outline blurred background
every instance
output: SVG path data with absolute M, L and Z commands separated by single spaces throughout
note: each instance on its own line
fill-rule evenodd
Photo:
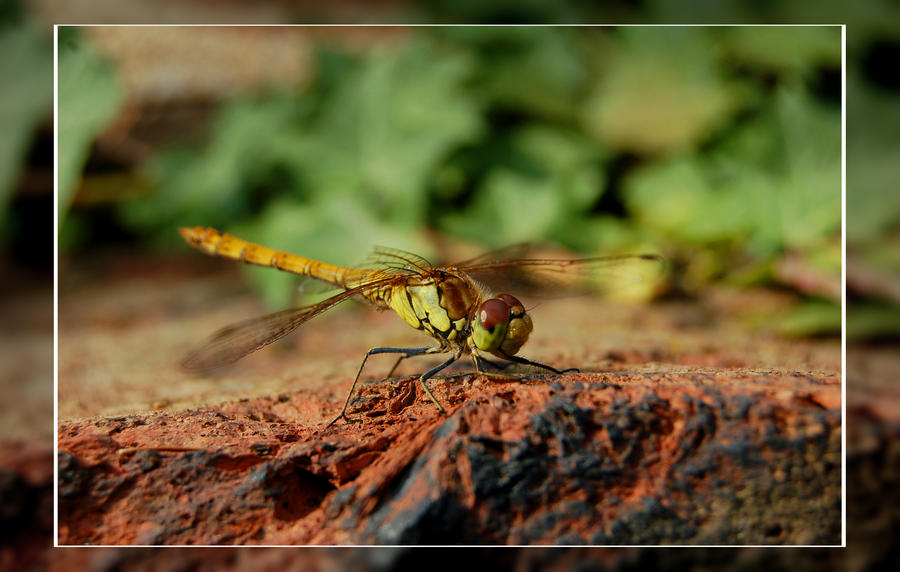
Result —
M 565 257 L 660 251 L 672 264 L 665 288 L 628 292 L 632 298 L 679 300 L 691 307 L 674 321 L 704 330 L 700 340 L 663 346 L 678 364 L 724 353 L 759 367 L 801 367 L 783 356 L 759 360 L 724 342 L 724 330 L 740 323 L 748 330 L 789 338 L 838 337 L 841 330 L 841 38 L 839 27 L 62 27 L 58 38 L 60 352 L 59 418 L 124 413 L 147 403 L 188 402 L 229 394 L 229 376 L 217 385 L 170 371 L 179 354 L 228 323 L 310 301 L 297 299 L 295 275 L 208 259 L 187 248 L 176 230 L 181 226 L 206 225 L 278 249 L 342 265 L 357 265 L 376 244 L 402 249 L 448 263 L 522 241 L 553 244 Z M 222 269 L 242 274 L 264 304 L 250 309 L 230 307 Z M 319 320 L 316 331 L 345 331 L 343 339 L 327 343 L 335 367 L 343 363 L 340 351 L 375 326 L 336 325 Z M 604 359 L 601 349 L 649 347 L 645 340 L 618 341 L 577 334 L 578 324 L 570 320 L 571 337 L 594 342 L 583 368 Z M 597 310 L 605 331 L 652 329 L 668 339 L 687 334 L 678 324 L 638 326 Z M 306 365 L 310 381 L 326 366 L 310 359 L 261 377 L 274 381 Z M 190 273 L 214 268 L 203 290 L 178 280 L 178 267 Z M 806 358 L 804 368 L 838 370 L 838 345 L 831 344 L 831 359 Z M 384 331 L 383 338 L 363 345 L 406 347 L 420 342 Z M 304 386 L 299 379 L 269 388 L 254 380 L 258 393 Z M 549 321 L 538 317 L 541 335 L 551 336 Z M 300 334 L 306 349 L 315 332 L 305 327 Z M 177 317 L 178 327 L 169 332 L 164 315 Z M 219 316 L 199 327 L 207 308 Z M 579 354 L 573 340 L 564 347 Z
M 717 28 L 192 28 L 71 28 L 59 33 L 59 256 L 61 272 L 102 256 L 122 260 L 137 253 L 188 254 L 174 230 L 183 223 L 214 226 L 269 245 L 340 263 L 356 263 L 370 244 L 387 244 L 439 258 L 450 248 L 491 248 L 522 240 L 548 240 L 585 256 L 623 250 L 659 250 L 674 263 L 666 296 L 718 300 L 743 324 L 789 337 L 835 337 L 841 332 L 841 36 L 839 27 Z M 52 330 L 53 206 L 52 35 L 48 22 L 288 22 L 349 20 L 411 22 L 733 21 L 737 22 L 810 21 L 847 23 L 847 277 L 848 395 L 852 406 L 854 379 L 878 390 L 851 409 L 863 430 L 848 439 L 856 461 L 873 477 L 859 484 L 847 505 L 881 515 L 860 530 L 881 533 L 898 521 L 888 478 L 898 459 L 884 453 L 897 421 L 894 344 L 899 329 L 900 207 L 894 196 L 900 87 L 894 67 L 899 47 L 896 4 L 867 0 L 846 15 L 842 3 L 815 3 L 815 18 L 804 17 L 805 1 L 762 6 L 733 2 L 690 9 L 666 1 L 613 3 L 601 12 L 580 2 L 495 4 L 380 2 L 359 13 L 350 2 L 314 14 L 297 2 L 223 3 L 192 2 L 180 7 L 148 0 L 133 3 L 126 17 L 116 3 L 75 4 L 44 0 L 3 3 L 0 33 L 9 78 L 2 91 L 4 128 L 0 134 L 0 202 L 4 304 L 2 374 L 7 439 L 48 445 L 52 434 Z M 291 294 L 287 276 L 251 272 L 248 277 L 268 306 L 281 308 Z M 14 519 L 41 502 L 47 476 L 38 469 L 10 490 L 27 495 Z M 875 541 L 859 566 L 890 557 L 891 549 Z
M 840 331 L 841 209 L 841 40 L 839 27 L 737 28 L 113 28 L 62 29 L 60 39 L 60 145 L 59 200 L 61 269 L 111 244 L 135 250 L 181 251 L 179 225 L 208 225 L 277 248 L 341 264 L 355 264 L 373 244 L 385 244 L 441 259 L 440 242 L 466 242 L 482 250 L 524 241 L 551 241 L 583 255 L 660 249 L 674 264 L 673 291 L 692 297 L 718 283 L 739 289 L 768 288 L 779 293 L 778 313 L 746 307 L 747 320 L 788 335 L 838 335 Z M 247 268 L 250 278 L 273 310 L 290 302 L 292 276 Z

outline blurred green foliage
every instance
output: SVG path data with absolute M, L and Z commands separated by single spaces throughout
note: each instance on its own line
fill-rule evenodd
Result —
M 864 66 L 848 67 L 847 76 L 847 230 L 848 260 L 854 260 L 853 268 L 848 268 L 848 292 L 852 285 L 856 295 L 847 311 L 847 339 L 897 338 L 900 334 L 900 223 L 900 201 L 896 199 L 898 182 L 898 143 L 897 134 L 900 130 L 900 85 L 894 64 L 900 43 L 897 33 L 880 37 L 859 54 Z
M 477 27 L 410 29 L 402 41 L 354 53 L 323 46 L 316 57 L 316 82 L 302 91 L 286 89 L 224 101 L 205 141 L 162 150 L 140 168 L 154 192 L 140 201 L 123 201 L 118 208 L 120 223 L 138 235 L 167 244 L 177 241 L 177 225 L 213 226 L 269 246 L 339 263 L 357 263 L 368 245 L 385 244 L 432 256 L 428 228 L 493 248 L 524 240 L 553 240 L 586 254 L 658 248 L 684 268 L 680 287 L 690 290 L 721 279 L 744 284 L 785 284 L 776 271 L 783 256 L 799 257 L 819 280 L 840 280 L 841 138 L 840 84 L 822 87 L 818 80 L 825 73 L 840 78 L 841 44 L 840 28 L 527 28 Z M 72 115 L 80 120 L 68 141 L 69 169 L 82 162 L 92 135 L 120 102 L 114 80 L 86 47 L 61 60 L 61 115 L 89 98 L 94 109 Z M 840 330 L 839 299 L 807 291 L 807 301 L 778 325 L 785 333 L 814 334 Z M 288 276 L 266 271 L 252 275 L 273 307 L 286 303 Z
M 93 141 L 116 114 L 124 97 L 112 68 L 95 53 L 88 42 L 74 28 L 62 28 L 58 40 L 58 176 L 58 206 L 61 220 L 69 208 L 89 155 Z
M 795 91 L 785 88 L 777 91 L 765 103 L 754 122 L 737 127 L 719 147 L 702 153 L 679 154 L 676 158 L 655 161 L 637 169 L 627 182 L 626 199 L 631 211 L 642 223 L 677 242 L 701 246 L 729 241 L 742 245 L 748 252 L 760 257 L 775 256 L 787 249 L 812 250 L 830 243 L 840 229 L 841 203 L 840 125 L 830 110 L 821 108 Z
M 623 29 L 607 57 L 608 63 L 598 75 L 584 106 L 584 118 L 587 129 L 610 147 L 642 154 L 664 153 L 690 150 L 733 119 L 735 111 L 746 105 L 750 86 L 728 75 L 720 60 L 720 53 L 731 38 L 718 38 L 711 32 L 704 32 L 694 28 L 654 28 L 637 27 Z
M 13 189 L 30 144 L 39 123 L 48 117 L 52 101 L 52 77 L 46 73 L 52 66 L 52 52 L 49 48 L 46 33 L 30 22 L 0 24 L 0 52 L 8 56 L 0 59 L 0 75 L 6 79 L 0 94 L 0 190 L 0 216 L 5 220 L 5 212 Z

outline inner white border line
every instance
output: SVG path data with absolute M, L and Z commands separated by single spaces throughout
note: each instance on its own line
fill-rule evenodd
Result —
M 259 548 L 274 547 L 347 547 L 330 545 L 60 545 L 59 540 L 58 393 L 59 376 L 58 359 L 59 336 L 58 332 L 59 268 L 58 238 L 59 234 L 59 167 L 58 38 L 60 26 L 80 28 L 101 27 L 280 27 L 287 28 L 348 27 L 591 27 L 786 27 L 826 27 L 837 26 L 841 28 L 841 132 L 842 136 L 841 159 L 842 214 L 841 237 L 842 266 L 841 271 L 841 307 L 842 321 L 841 344 L 841 522 L 841 545 L 835 545 L 648 545 L 580 545 L 584 547 L 596 546 L 629 548 L 714 548 L 723 547 L 746 548 L 795 548 L 800 547 L 821 548 L 846 547 L 846 495 L 847 491 L 846 472 L 847 407 L 846 358 L 846 76 L 847 64 L 846 41 L 846 24 L 823 23 L 818 24 L 520 24 L 282 24 L 53 24 L 53 163 L 54 167 L 53 220 L 53 382 L 54 389 L 53 442 L 54 466 L 53 503 L 54 547 L 83 548 L 112 547 L 116 548 L 143 547 L 177 548 L 182 547 L 234 548 L 241 547 Z M 352 547 L 410 546 L 415 547 L 485 547 L 481 545 L 353 545 Z M 553 545 L 513 545 L 512 547 L 550 547 Z
M 53 532 L 53 547 L 59 547 L 59 385 L 59 99 L 59 25 L 53 24 L 53 31 Z
M 58 95 L 58 31 L 59 25 L 54 25 L 52 42 L 53 60 L 53 161 L 54 168 L 53 177 L 53 254 L 53 385 L 54 389 L 53 404 L 53 433 L 54 437 L 53 450 L 54 485 L 53 494 L 54 547 L 59 547 L 59 501 L 58 432 L 58 302 L 59 298 L 58 283 L 58 232 L 59 218 L 58 214 L 59 202 L 58 190 L 59 186 L 58 150 L 59 132 Z
M 847 498 L 846 458 L 847 422 L 846 416 L 847 406 L 847 392 L 846 373 L 847 369 L 846 354 L 846 262 L 847 258 L 846 241 L 847 230 L 846 211 L 846 94 L 846 73 L 847 69 L 846 46 L 846 25 L 841 25 L 842 32 L 841 39 L 842 44 L 841 95 L 841 130 L 842 136 L 841 157 L 842 167 L 841 176 L 842 194 L 841 275 L 841 305 L 842 319 L 841 342 L 841 393 L 842 397 L 841 436 L 841 481 L 842 547 L 846 548 L 847 544 L 846 532 Z

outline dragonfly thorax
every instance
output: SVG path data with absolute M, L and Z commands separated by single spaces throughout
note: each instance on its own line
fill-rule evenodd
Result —
M 532 322 L 521 302 L 510 294 L 502 294 L 484 301 L 478 309 L 472 323 L 472 335 L 475 346 L 480 350 L 502 357 L 515 355 L 528 339 L 533 327 Z
M 412 327 L 424 331 L 441 342 L 442 346 L 464 345 L 464 341 L 469 333 L 469 317 L 478 300 L 477 292 L 471 285 L 455 275 L 436 272 L 417 281 L 410 280 L 403 284 L 388 286 L 374 296 L 376 303 L 382 300 Z

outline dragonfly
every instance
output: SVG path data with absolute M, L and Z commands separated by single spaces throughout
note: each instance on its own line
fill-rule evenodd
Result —
M 602 291 L 661 276 L 666 261 L 657 254 L 622 255 L 575 259 L 519 258 L 529 246 L 517 245 L 454 264 L 434 265 L 421 256 L 400 250 L 378 247 L 361 267 L 343 267 L 269 248 L 208 227 L 185 227 L 178 230 L 189 245 L 207 254 L 314 278 L 342 291 L 315 304 L 285 310 L 233 324 L 219 331 L 181 362 L 187 370 L 207 370 L 229 364 L 286 336 L 311 319 L 351 298 L 361 299 L 381 310 L 392 310 L 410 326 L 429 335 L 435 343 L 420 348 L 374 347 L 365 354 L 340 412 L 327 426 L 341 419 L 350 420 L 346 413 L 366 362 L 374 354 L 396 354 L 400 356 L 388 374 L 389 379 L 403 359 L 421 355 L 450 354 L 449 358 L 418 376 L 420 386 L 442 414 L 446 411 L 428 387 L 427 381 L 465 355 L 472 357 L 476 372 L 485 373 L 484 363 L 499 369 L 516 362 L 561 375 L 577 368 L 561 370 L 517 355 L 533 331 L 533 322 L 523 303 L 514 295 L 500 291 L 505 287 L 517 288 L 523 292 L 563 292 L 582 288 L 585 282 Z M 487 358 L 486 354 L 505 361 L 500 365 Z

